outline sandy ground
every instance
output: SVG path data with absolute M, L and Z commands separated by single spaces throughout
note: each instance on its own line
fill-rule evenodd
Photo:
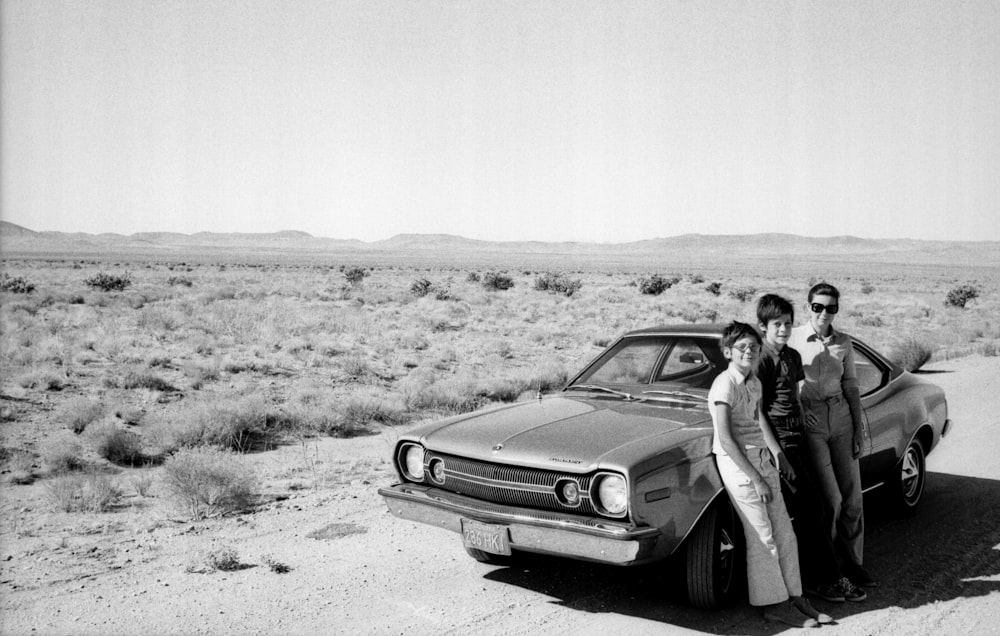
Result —
M 50 513 L 42 499 L 43 485 L 4 486 L 0 535 L 0 630 L 4 634 L 537 634 L 770 634 L 801 631 L 767 624 L 746 604 L 716 612 L 693 610 L 673 596 L 662 568 L 623 569 L 538 558 L 507 569 L 478 564 L 464 554 L 458 535 L 390 517 L 375 489 L 394 480 L 388 460 L 394 432 L 379 435 L 347 440 L 328 439 L 304 447 L 291 445 L 252 457 L 268 474 L 289 477 L 270 481 L 265 504 L 252 514 L 193 522 L 175 519 L 148 499 L 133 494 L 119 511 L 97 515 Z M 874 498 L 867 500 L 867 563 L 883 583 L 862 604 L 816 604 L 836 617 L 839 624 L 821 628 L 828 633 L 885 635 L 916 634 L 1000 634 L 1000 359 L 974 357 L 931 365 L 926 377 L 946 388 L 955 428 L 928 459 L 929 476 L 923 505 L 915 516 L 901 519 L 883 516 Z M 234 571 L 206 571 L 203 554 L 227 546 L 235 550 L 242 568 Z M 286 565 L 291 571 L 278 573 L 268 563 Z

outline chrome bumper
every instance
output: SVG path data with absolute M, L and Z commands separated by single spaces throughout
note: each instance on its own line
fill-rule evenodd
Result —
M 626 522 L 593 518 L 580 518 L 555 512 L 543 511 L 492 504 L 423 485 L 413 484 L 398 484 L 378 490 L 385 500 L 391 514 L 400 518 L 440 527 L 461 534 L 461 518 L 508 527 L 511 549 L 623 565 L 641 563 L 652 558 L 655 545 L 662 533 L 656 528 L 638 528 Z

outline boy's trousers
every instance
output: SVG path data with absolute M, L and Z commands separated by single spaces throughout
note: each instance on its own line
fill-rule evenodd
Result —
M 766 448 L 751 447 L 744 451 L 746 457 L 769 486 L 773 495 L 770 503 L 765 504 L 759 497 L 751 480 L 727 455 L 716 455 L 717 465 L 728 495 L 742 521 L 747 548 L 747 569 L 749 600 L 751 605 L 760 606 L 783 602 L 791 596 L 800 596 L 802 592 L 796 538 L 781 494 L 780 479 L 770 453 Z

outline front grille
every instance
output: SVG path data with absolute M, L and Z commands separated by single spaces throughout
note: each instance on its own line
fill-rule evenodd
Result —
M 440 487 L 456 493 L 495 503 L 538 509 L 555 510 L 590 515 L 598 514 L 592 504 L 589 494 L 592 477 L 473 460 L 429 451 L 424 457 L 428 466 L 433 459 L 440 458 L 444 463 L 445 482 Z M 562 504 L 556 496 L 556 484 L 562 479 L 571 479 L 577 483 L 580 491 L 580 503 L 574 507 Z

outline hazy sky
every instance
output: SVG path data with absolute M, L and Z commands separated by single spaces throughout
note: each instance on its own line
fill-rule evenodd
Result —
M 318 236 L 378 240 L 403 232 L 456 234 L 479 239 L 620 242 L 688 233 L 722 234 L 767 232 L 893 238 L 1000 240 L 1000 1 L 922 1 L 536 1 L 78 0 L 2 0 L 0 44 L 0 218 L 36 230 L 134 233 L 142 231 L 211 232 L 302 230 Z

